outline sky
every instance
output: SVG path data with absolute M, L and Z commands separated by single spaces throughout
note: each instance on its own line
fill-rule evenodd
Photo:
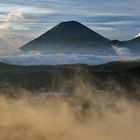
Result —
M 16 42 L 16 45 L 26 44 L 25 43 L 37 37 L 53 27 L 54 26 L 63 21 L 67 21 L 74 20 L 78 21 L 84 24 L 95 31 L 106 37 L 110 39 L 128 40 L 134 38 L 134 36 L 140 32 L 140 0 L 4 0 L 0 0 L 0 37 L 6 39 L 11 40 L 11 44 Z

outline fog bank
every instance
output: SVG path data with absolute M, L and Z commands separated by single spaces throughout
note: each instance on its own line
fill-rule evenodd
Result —
M 11 64 L 24 65 L 52 65 L 69 64 L 78 64 L 76 63 L 82 64 L 86 64 L 93 65 L 106 63 L 111 61 L 115 61 L 126 60 L 124 61 L 131 60 L 140 60 L 140 56 L 126 55 L 111 55 L 103 56 L 91 54 L 46 54 L 38 52 L 21 52 L 20 50 L 14 49 L 9 51 L 5 50 L 0 51 L 0 61 L 2 62 L 6 62 Z
M 117 98 L 111 91 L 110 93 L 100 92 L 98 90 L 92 89 L 88 87 L 83 88 L 78 87 L 73 96 L 62 96 L 65 93 L 59 93 L 60 96 L 48 96 L 48 94 L 38 95 L 33 95 L 21 89 L 16 93 L 17 95 L 21 94 L 21 96 L 16 96 L 13 98 L 1 94 L 0 99 L 0 136 L 0 140 L 26 140 L 61 140 L 86 140 L 84 139 L 93 140 L 125 140 L 123 139 L 132 140 L 140 140 L 140 135 L 139 131 L 140 127 L 140 114 L 139 103 L 135 101 L 131 101 L 123 97 Z

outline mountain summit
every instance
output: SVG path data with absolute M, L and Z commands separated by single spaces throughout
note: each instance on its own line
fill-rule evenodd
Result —
M 69 21 L 67 22 L 63 22 L 57 25 L 53 28 L 34 40 L 21 47 L 21 50 L 26 51 L 42 51 L 48 53 L 96 53 L 94 54 L 103 53 L 101 54 L 112 53 L 113 51 L 113 50 L 110 45 L 110 40 L 104 37 L 90 29 L 84 25 L 76 21 Z
M 49 31 L 47 32 L 42 36 L 40 37 L 48 37 L 48 35 L 51 35 L 51 39 L 55 40 L 56 41 L 58 42 L 56 43 L 60 43 L 60 41 L 62 41 L 66 43 L 75 42 L 73 43 L 79 42 L 92 41 L 89 39 L 94 39 L 95 42 L 99 42 L 100 41 L 104 42 L 108 41 L 108 39 L 102 36 L 88 28 L 80 23 L 76 21 L 71 21 L 67 22 L 63 22 L 59 24 L 53 28 Z
M 140 37 L 140 32 L 134 37 L 136 38 Z

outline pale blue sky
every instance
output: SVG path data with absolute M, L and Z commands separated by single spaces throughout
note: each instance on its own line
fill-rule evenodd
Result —
M 86 25 L 90 28 L 99 33 L 111 39 L 116 39 L 125 40 L 133 38 L 140 30 L 140 0 L 70 0 L 26 0 L 28 1 L 22 0 L 0 0 L 0 31 L 4 33 L 8 31 L 11 34 L 18 38 L 26 40 L 30 40 L 45 32 L 52 27 L 59 23 L 59 22 L 71 20 L 76 20 L 81 22 Z M 18 16 L 16 19 L 13 15 L 14 12 L 18 12 Z

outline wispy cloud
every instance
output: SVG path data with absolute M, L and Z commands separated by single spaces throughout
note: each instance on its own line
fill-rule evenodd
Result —
M 20 11 L 13 11 L 11 12 L 7 14 L 9 15 L 5 16 L 5 20 L 8 21 L 15 20 L 24 19 L 24 16 L 22 12 Z
M 93 30 L 100 31 L 113 31 L 114 29 L 113 28 L 105 27 L 92 27 Z
M 102 25 L 124 25 L 131 24 L 133 22 L 131 21 L 109 21 L 107 22 L 103 22 L 97 23 L 95 24 Z
M 104 34 L 111 39 L 128 39 L 133 37 L 135 33 L 140 31 L 140 19 L 139 15 L 140 0 L 116 0 L 118 1 L 112 0 L 107 0 L 109 1 L 101 0 L 87 0 L 89 1 L 81 0 L 38 0 L 40 1 L 30 0 L 26 1 L 20 0 L 5 0 L 7 1 L 0 0 L 0 22 L 4 21 L 5 20 L 5 16 L 8 12 L 9 14 L 9 18 L 12 18 L 16 16 L 11 12 L 15 11 L 19 11 L 26 17 L 22 23 L 22 27 L 19 27 L 20 24 L 15 23 L 16 27 L 13 28 L 16 34 L 19 29 L 23 35 L 29 36 L 33 37 L 33 33 L 38 34 L 38 35 L 44 32 L 58 23 L 62 21 L 71 20 L 77 20 L 85 24 L 90 27 L 89 23 L 92 23 L 92 28 L 95 29 L 95 28 L 100 32 L 98 33 Z M 4 29 L 9 26 L 8 24 L 4 26 L 2 22 L 0 29 Z M 117 30 L 117 35 L 111 32 L 115 31 L 113 30 Z M 19 13 L 17 13 L 19 18 L 23 16 Z
M 8 30 L 8 31 L 12 29 L 11 24 L 9 23 L 1 23 L 0 25 L 0 29 L 3 30 Z
M 0 38 L 4 41 L 10 46 L 8 47 L 18 47 L 20 45 L 25 43 L 23 43 L 24 41 L 22 40 L 17 37 L 16 37 L 11 33 L 15 30 L 22 30 L 26 28 L 29 29 L 20 23 L 22 22 L 19 23 L 21 24 L 16 25 L 16 21 L 17 22 L 24 19 L 25 17 L 23 13 L 19 11 L 13 11 L 11 12 L 10 12 L 4 16 L 4 20 L 3 23 L 0 24 L 0 28 L 1 30 L 0 34 Z
M 4 16 L 4 20 L 3 23 L 0 24 L 0 29 L 8 30 L 9 31 L 15 28 L 15 25 L 13 25 L 13 22 L 16 22 L 25 18 L 23 13 L 19 11 L 13 11 L 11 12 L 10 12 Z

